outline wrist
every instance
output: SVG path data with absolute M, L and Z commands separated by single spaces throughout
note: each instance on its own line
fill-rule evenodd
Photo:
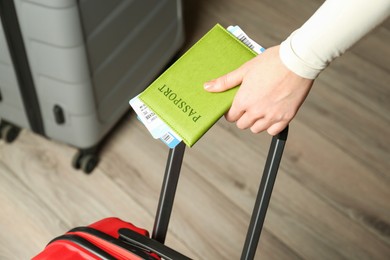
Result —
M 326 66 L 317 66 L 313 64 L 306 62 L 304 58 L 299 56 L 294 49 L 292 43 L 293 35 L 297 32 L 295 32 L 281 43 L 279 50 L 279 56 L 281 61 L 284 65 L 288 69 L 299 76 L 303 78 L 310 79 L 314 79 L 324 70 Z

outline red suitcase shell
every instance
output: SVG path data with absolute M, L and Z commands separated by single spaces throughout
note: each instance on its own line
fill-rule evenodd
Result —
M 70 259 L 74 260 L 83 259 L 89 260 L 100 259 L 135 259 L 133 260 L 144 259 L 159 260 L 160 258 L 155 253 L 148 253 L 135 247 L 125 243 L 119 238 L 119 230 L 124 229 L 132 230 L 145 237 L 149 237 L 149 234 L 147 230 L 139 228 L 130 223 L 121 220 L 117 218 L 107 218 L 91 224 L 87 227 L 76 228 L 71 230 L 65 234 L 52 240 L 41 253 L 34 257 L 33 260 L 58 259 Z M 99 233 L 97 235 L 92 233 Z

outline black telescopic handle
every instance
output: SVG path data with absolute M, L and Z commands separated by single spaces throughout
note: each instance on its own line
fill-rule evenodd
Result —
M 268 155 L 263 174 L 257 195 L 252 215 L 241 257 L 241 260 L 249 260 L 254 259 L 264 222 L 267 210 L 276 178 L 279 166 L 288 134 L 288 125 L 282 132 L 272 138 L 272 139 Z
M 174 201 L 176 191 L 185 150 L 185 145 L 182 141 L 174 148 L 169 150 L 169 153 L 166 166 L 163 183 L 162 185 L 154 226 L 152 234 L 152 238 L 161 243 L 165 242 L 167 232 Z
M 253 259 L 255 255 L 261 232 L 274 185 L 279 167 L 288 133 L 288 126 L 282 132 L 272 138 L 270 147 L 259 189 L 255 203 L 242 254 L 241 259 L 246 260 Z M 167 232 L 177 186 L 185 150 L 185 144 L 181 143 L 173 149 L 170 149 L 169 153 L 157 211 L 152 236 L 152 238 L 161 243 L 165 242 Z

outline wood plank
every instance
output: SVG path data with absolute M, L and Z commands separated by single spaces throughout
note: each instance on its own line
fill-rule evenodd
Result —
M 289 137 L 260 242 L 256 259 L 387 259 L 390 254 L 389 156 L 390 96 L 389 51 L 388 44 L 390 19 L 331 65 L 317 80 L 313 89 L 297 117 L 291 125 Z M 43 138 L 24 130 L 14 144 L 6 144 L 0 140 L 0 201 L 2 208 L 0 216 L 0 259 L 26 259 L 40 251 L 48 241 L 72 227 L 88 224 L 106 216 L 117 216 L 151 230 L 168 151 L 160 142 L 152 139 L 132 114 L 122 120 L 105 144 L 100 164 L 93 174 L 88 176 L 72 169 L 69 163 L 76 149 Z M 222 118 L 193 148 L 187 149 L 166 244 L 196 259 L 235 259 L 239 258 L 270 138 L 267 134 L 254 135 L 247 131 L 241 131 Z M 280 43 L 291 31 L 299 27 L 323 1 L 292 1 L 218 0 L 204 1 L 184 0 L 187 40 L 182 52 L 187 49 L 217 22 L 223 25 L 238 24 L 254 39 L 266 47 Z
M 387 159 L 390 155 L 389 147 L 390 143 L 388 137 L 390 133 L 390 120 L 386 120 L 378 114 L 366 109 L 359 109 L 363 106 L 350 98 L 345 97 L 340 91 L 332 89 L 330 86 L 320 86 L 313 91 L 310 98 L 308 98 L 304 106 L 304 110 L 307 109 L 310 111 L 302 111 L 297 119 L 306 122 L 310 122 L 310 127 L 327 137 L 330 141 L 343 148 L 345 152 L 354 156 L 369 167 L 372 167 L 371 171 L 382 176 L 384 178 L 389 178 L 388 171 L 390 165 Z
M 356 256 L 370 254 L 374 257 L 387 255 L 389 238 L 387 234 L 388 226 L 385 221 L 389 218 L 390 209 L 386 200 L 378 200 L 378 198 L 389 197 L 388 182 L 378 179 L 375 175 L 367 174 L 367 169 L 358 163 L 346 153 L 335 146 L 309 128 L 299 126 L 297 131 L 301 133 L 298 137 L 291 136 L 288 141 L 287 148 L 280 175 L 288 179 L 282 187 L 277 188 L 273 196 L 277 198 L 281 195 L 285 197 L 281 202 L 286 211 L 284 215 L 291 214 L 291 218 L 306 218 L 304 214 L 313 214 L 312 210 L 320 213 L 323 217 L 317 216 L 315 225 L 309 225 L 305 220 L 305 229 L 301 230 L 292 228 L 288 236 L 293 238 L 296 234 L 304 237 L 314 245 L 305 252 L 297 252 L 310 259 L 319 252 L 313 248 L 326 248 L 326 244 L 333 244 L 334 238 L 327 237 L 328 232 L 342 233 L 346 237 L 346 233 L 353 232 L 349 240 L 344 241 Z M 259 182 L 254 178 L 253 173 L 257 173 L 260 164 L 259 151 L 249 151 L 245 144 L 260 144 L 252 134 L 249 142 L 243 140 L 243 136 L 235 140 L 220 131 L 211 130 L 201 150 L 207 153 L 197 152 L 192 163 L 200 174 L 205 170 L 204 176 L 245 211 L 250 212 L 253 201 L 252 197 Z M 317 202 L 309 202 L 310 208 L 297 210 L 289 206 L 300 202 L 292 201 L 307 189 L 311 192 L 310 198 Z M 318 229 L 317 225 L 323 221 L 329 221 L 328 217 L 335 223 L 351 222 L 348 226 L 332 228 L 327 227 L 317 233 L 316 240 L 312 231 Z M 352 238 L 359 237 L 366 237 L 365 242 L 375 241 L 378 245 L 372 246 L 373 250 L 361 249 L 359 244 Z M 329 256 L 334 249 L 335 257 L 342 256 L 345 252 L 338 252 L 336 243 L 326 250 Z M 271 231 L 276 237 L 281 238 L 279 232 L 287 229 L 274 227 Z M 286 192 L 294 183 L 297 187 L 294 192 Z M 242 156 L 234 158 L 235 150 L 239 150 Z M 354 195 L 364 193 L 364 201 Z M 287 241 L 282 241 L 292 248 L 298 248 Z M 322 174 L 316 170 L 318 166 L 327 174 Z M 351 194 L 344 194 L 347 186 Z M 259 145 L 252 145 L 254 150 L 259 149 Z M 224 147 L 219 153 L 216 147 Z M 333 152 L 324 155 L 323 150 Z M 312 142 L 320 145 L 317 147 L 311 145 Z M 306 207 L 306 203 L 302 202 L 301 207 Z M 372 232 L 369 239 L 367 232 Z M 321 207 L 315 208 L 320 203 Z M 317 235 L 323 233 L 322 237 Z M 333 162 L 330 166 L 329 161 Z M 215 173 L 211 169 L 215 169 Z
M 108 176 L 97 168 L 91 176 L 71 168 L 70 159 L 74 149 L 67 146 L 46 140 L 27 131 L 23 131 L 15 144 L 1 146 L 0 153 L 1 161 L 13 172 L 22 183 L 30 188 L 49 210 L 54 212 L 67 226 L 61 233 L 65 232 L 71 228 L 92 223 L 106 217 L 116 216 L 125 220 L 131 220 L 135 225 L 148 228 L 152 226 L 154 217 L 144 209 L 143 204 L 127 196 Z M 34 253 L 38 252 L 43 246 L 53 238 L 53 234 L 45 237 L 45 242 Z M 33 207 L 30 214 L 35 214 Z M 177 244 L 182 245 L 174 239 Z
M 319 79 L 320 82 L 326 82 L 325 88 L 330 88 L 330 92 L 340 93 L 344 95 L 346 99 L 350 99 L 369 111 L 378 115 L 387 121 L 390 120 L 390 118 L 387 112 L 390 110 L 390 106 L 388 101 L 390 97 L 390 92 L 388 88 L 388 82 L 390 82 L 390 76 L 388 72 L 390 67 L 386 70 L 376 66 L 351 53 L 347 53 L 342 57 L 334 62 L 326 72 L 322 73 Z
M 56 212 L 51 210 L 37 195 L 35 190 L 31 186 L 27 185 L 20 180 L 15 173 L 0 160 L 0 174 L 1 178 L 0 185 L 0 200 L 1 210 L 0 225 L 1 229 L 0 236 L 0 259 L 29 259 L 34 255 L 44 248 L 49 241 L 67 228 L 67 224 Z
M 187 160 L 191 149 L 187 149 L 184 162 L 171 222 L 170 234 L 176 234 L 192 251 L 183 251 L 188 255 L 196 259 L 225 259 L 231 257 L 239 259 L 249 219 L 249 214 L 244 212 L 232 203 L 229 198 L 222 194 L 211 185 L 206 179 L 200 177 L 191 164 L 191 160 Z M 118 142 L 105 148 L 106 159 L 102 167 L 112 179 L 118 180 L 118 184 L 132 197 L 144 202 L 147 208 L 155 210 L 158 193 L 168 151 L 163 144 L 149 137 L 143 126 L 133 116 L 124 127 L 132 135 L 123 134 Z M 268 239 L 265 243 L 269 259 L 287 259 L 295 254 L 271 234 L 267 234 Z M 116 163 L 126 158 L 131 158 L 132 163 L 130 168 L 134 168 L 138 175 L 129 175 L 123 165 Z M 169 235 L 166 243 L 177 249 L 176 244 L 172 242 Z M 144 192 L 149 193 L 154 193 L 155 199 L 149 200 Z M 135 184 L 133 188 L 126 187 L 126 183 Z M 137 147 L 137 149 L 129 149 L 129 147 Z
M 388 43 L 390 42 L 390 29 L 385 28 L 385 24 L 377 28 L 367 36 L 363 38 L 360 42 L 351 49 L 351 53 L 352 52 L 362 58 L 367 63 L 373 64 L 383 70 L 388 71 L 390 62 L 390 51 L 388 47 Z

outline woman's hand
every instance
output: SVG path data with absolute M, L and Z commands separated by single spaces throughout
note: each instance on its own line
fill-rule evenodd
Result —
M 314 80 L 301 77 L 286 68 L 280 59 L 279 54 L 279 46 L 275 46 L 266 50 L 266 51 L 247 62 L 237 69 L 225 75 L 211 81 L 205 83 L 205 89 L 210 92 L 222 92 L 241 84 L 230 109 L 225 115 L 226 119 L 231 122 L 236 122 L 237 128 L 244 129 L 250 128 L 253 133 L 258 133 L 266 130 L 271 135 L 276 135 L 284 129 L 295 116 L 308 94 L 313 84 Z

